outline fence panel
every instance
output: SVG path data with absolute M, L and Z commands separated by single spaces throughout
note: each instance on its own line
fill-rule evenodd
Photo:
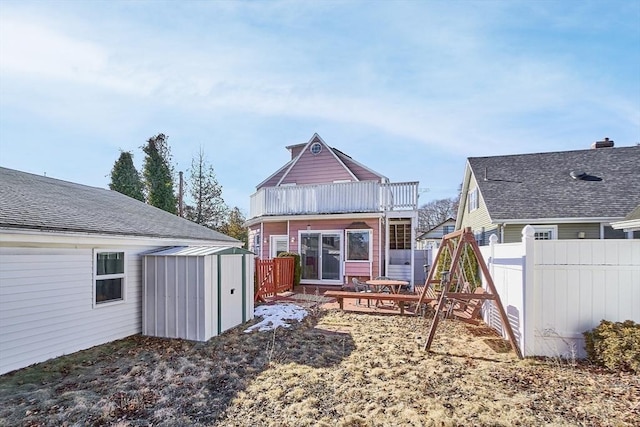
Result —
M 632 320 L 640 324 L 640 240 L 568 240 L 532 241 L 528 244 L 526 235 L 522 243 L 510 244 L 497 244 L 480 248 L 525 356 L 537 355 L 552 357 L 585 357 L 583 332 L 594 328 L 604 319 L 612 321 Z M 487 306 L 484 314 L 485 322 L 501 332 L 500 319 L 495 310 Z
M 283 258 L 265 259 L 260 259 L 256 258 L 256 268 L 255 266 L 257 289 L 255 296 L 256 301 L 260 300 L 264 301 L 266 297 L 272 297 L 279 293 L 292 290 L 294 285 L 294 257 L 281 257 Z

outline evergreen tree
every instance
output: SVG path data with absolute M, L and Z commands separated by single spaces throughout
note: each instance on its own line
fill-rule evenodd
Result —
M 246 219 L 238 207 L 234 207 L 230 212 L 220 231 L 225 234 L 229 236 L 237 239 L 244 242 L 244 247 L 247 248 L 248 238 L 248 232 L 247 228 L 243 225 Z
M 131 152 L 121 151 L 119 159 L 115 162 L 111 172 L 111 181 L 109 185 L 110 189 L 126 195 L 133 198 L 144 202 L 143 184 L 139 173 L 134 166 Z
M 189 181 L 189 193 L 194 204 L 185 208 L 185 216 L 187 219 L 215 230 L 220 230 L 225 220 L 228 209 L 222 197 L 222 188 L 216 179 L 213 167 L 207 162 L 204 153 L 201 148 L 198 155 L 192 159 Z
M 171 165 L 171 156 L 166 135 L 161 133 L 150 138 L 142 148 L 146 155 L 144 163 L 143 172 L 144 183 L 147 191 L 147 203 L 174 214 L 177 214 L 177 198 L 174 192 L 174 177 L 173 168 Z

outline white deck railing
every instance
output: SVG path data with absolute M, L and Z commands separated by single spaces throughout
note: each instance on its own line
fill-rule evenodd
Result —
M 382 183 L 374 181 L 287 186 L 262 188 L 252 195 L 250 201 L 250 212 L 249 219 L 264 215 L 288 215 L 334 213 L 369 212 L 379 212 L 397 210 L 416 210 L 418 203 L 418 182 L 392 183 Z

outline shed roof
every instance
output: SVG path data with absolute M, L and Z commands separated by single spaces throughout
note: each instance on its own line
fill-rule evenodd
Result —
M 0 227 L 7 228 L 45 231 L 78 232 L 100 235 L 114 235 L 218 241 L 227 245 L 238 244 L 238 240 L 134 199 L 114 191 L 74 183 L 0 167 Z
M 640 146 L 631 146 L 529 154 L 469 158 L 468 163 L 475 177 L 492 221 L 545 218 L 622 218 L 640 203 Z M 584 172 L 583 179 L 576 179 L 571 176 L 571 172 Z
M 218 255 L 241 254 L 253 254 L 253 252 L 242 248 L 226 246 L 227 247 L 197 246 L 178 246 L 176 247 L 168 248 L 146 253 L 145 256 L 199 256 Z

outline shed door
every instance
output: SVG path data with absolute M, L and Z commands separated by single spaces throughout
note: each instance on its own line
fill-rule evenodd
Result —
M 240 324 L 243 323 L 243 310 L 244 306 L 243 295 L 243 271 L 244 267 L 242 255 L 224 255 L 219 257 L 219 266 L 220 272 L 219 276 L 220 302 L 220 332 L 223 332 Z

